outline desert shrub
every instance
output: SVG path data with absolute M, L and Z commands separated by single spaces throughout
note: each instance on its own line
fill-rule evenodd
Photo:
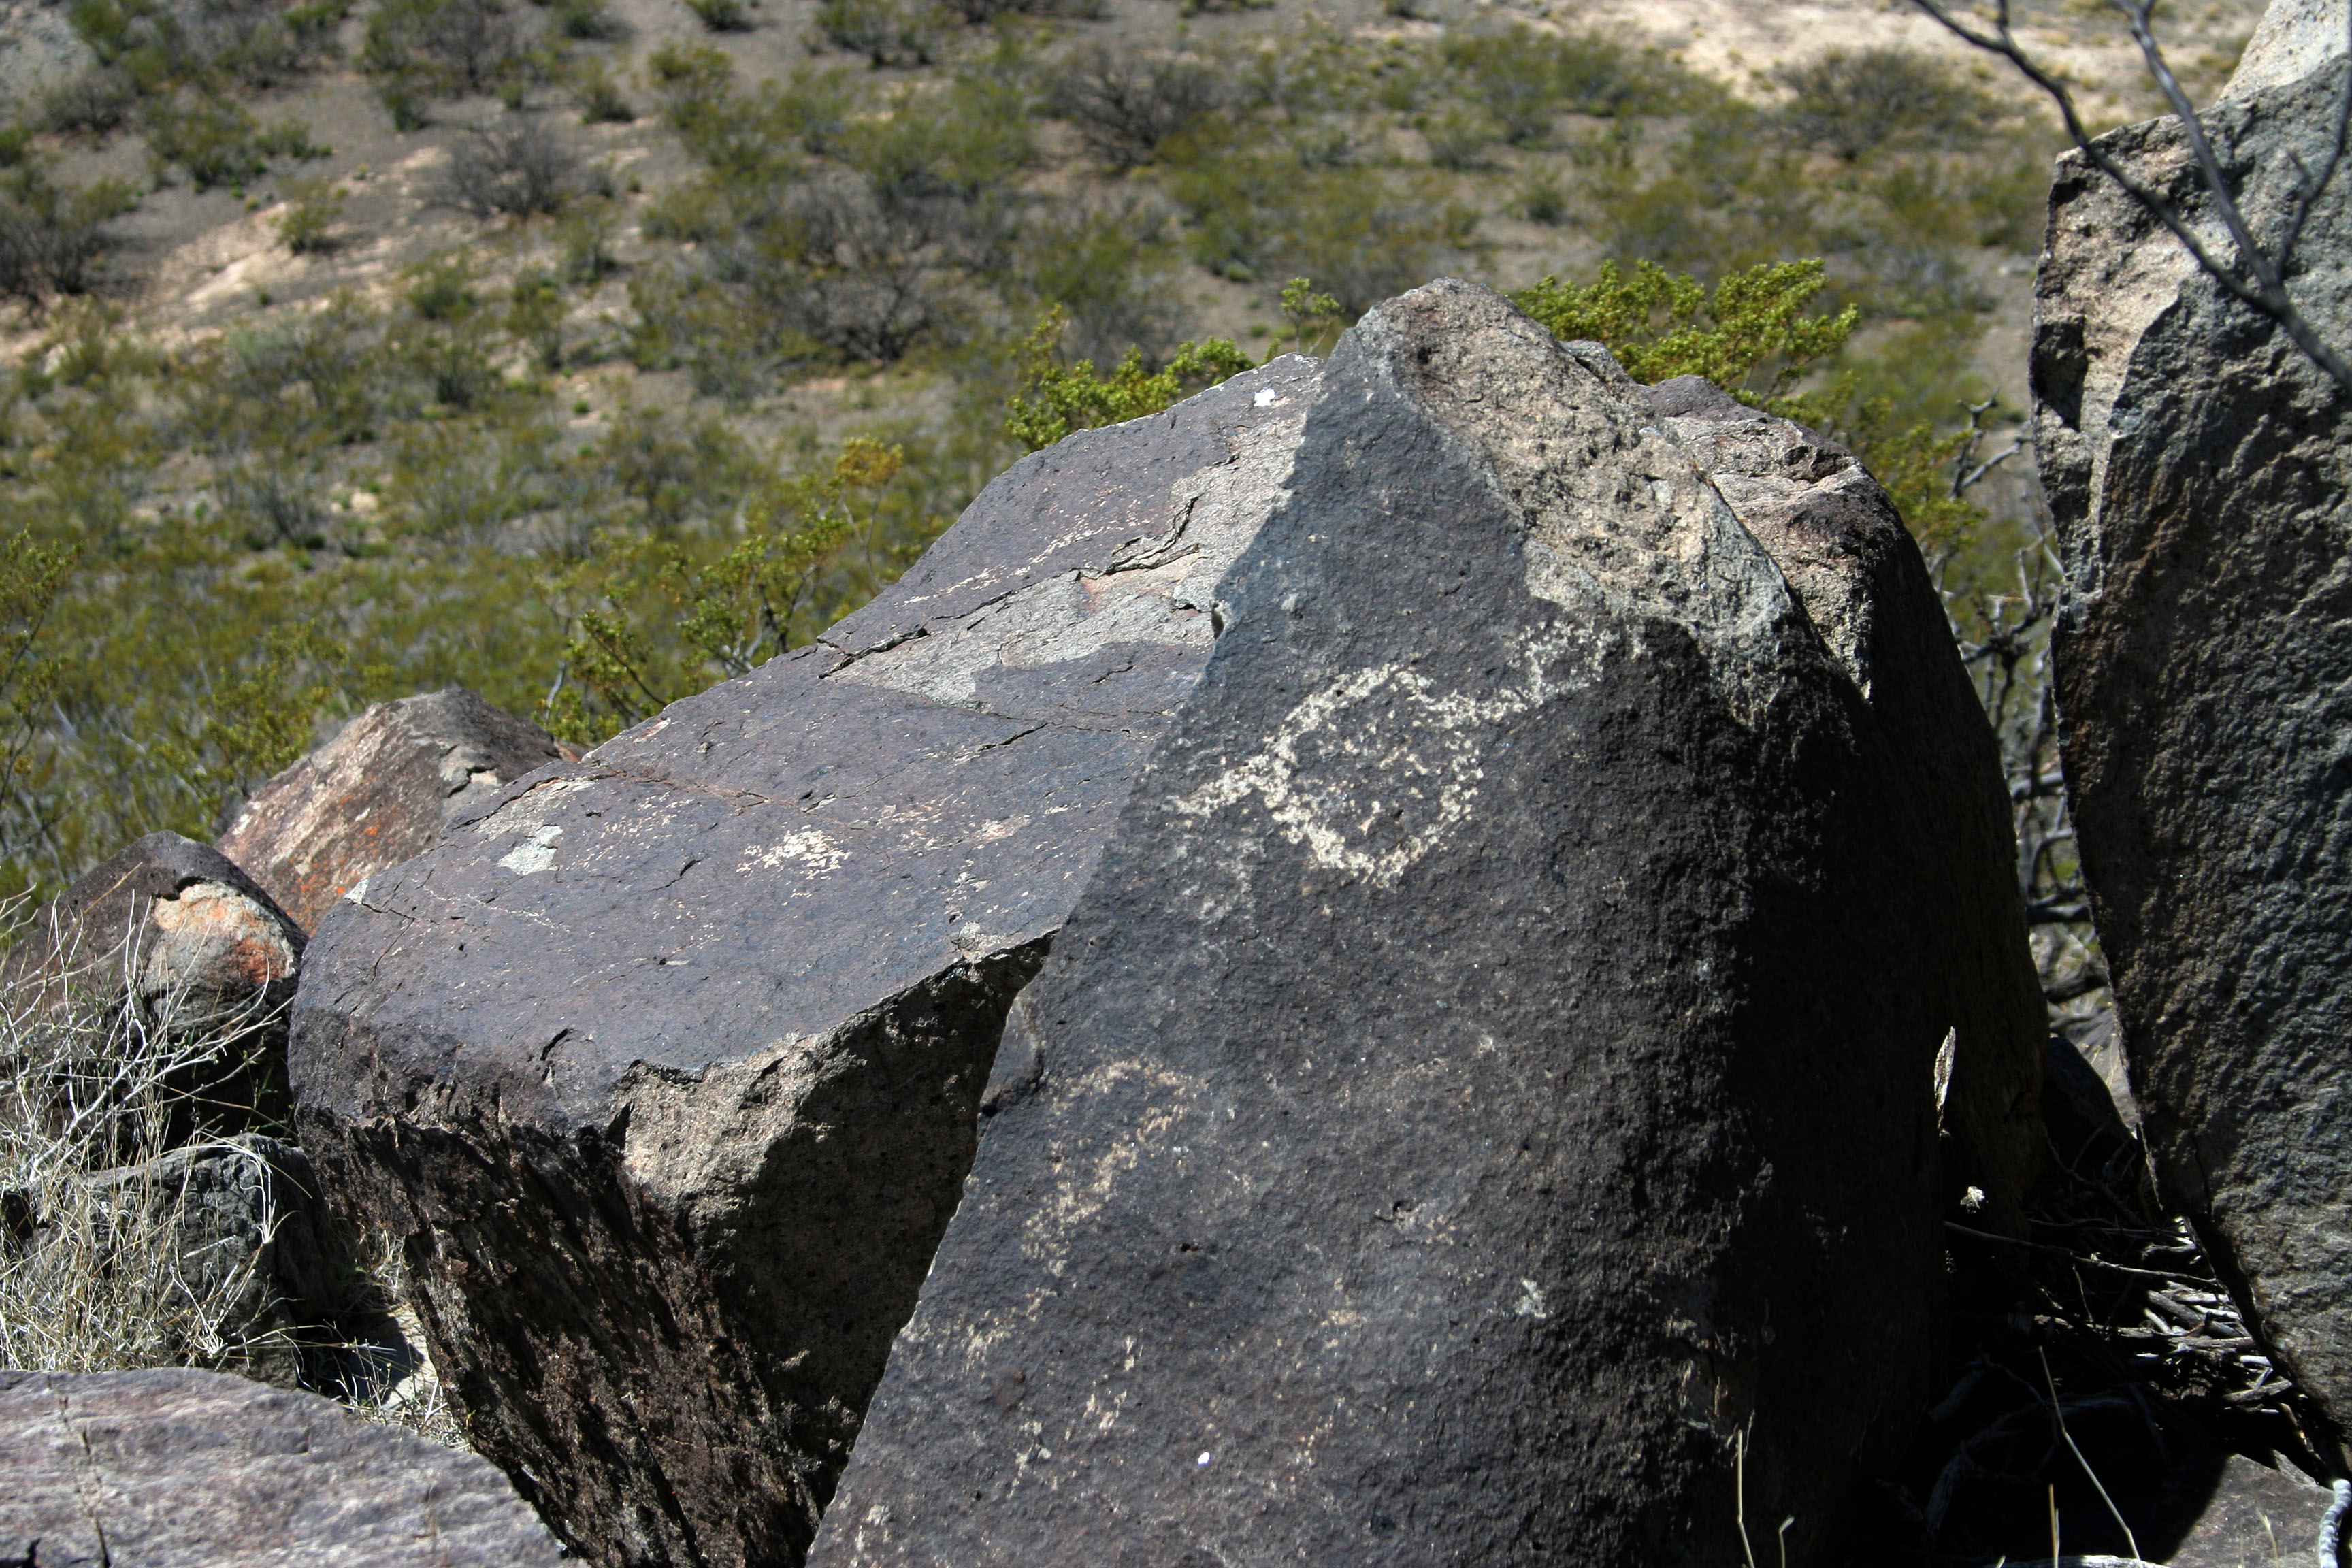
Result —
M 425 100 L 490 92 L 504 85 L 541 74 L 541 67 L 519 19 L 503 0 L 383 0 L 370 16 L 359 62 L 362 70 L 378 79 L 382 92 L 397 122 L 421 123 L 421 106 Z
M 294 255 L 316 254 L 332 247 L 331 228 L 341 215 L 345 196 L 331 178 L 307 177 L 286 181 L 279 187 L 288 207 L 275 224 L 281 242 Z
M 459 205 L 482 216 L 504 214 L 522 217 L 559 212 L 580 187 L 580 160 L 542 117 L 520 114 L 486 128 L 476 128 L 452 147 L 449 174 L 451 192 Z
M 555 0 L 550 8 L 551 29 L 558 37 L 580 41 L 618 42 L 629 36 L 628 25 L 612 10 L 606 0 Z
M 606 531 L 584 558 L 556 580 L 556 593 L 572 612 L 564 666 L 574 689 L 550 703 L 558 734 L 599 739 L 719 679 L 744 673 L 807 638 L 897 564 L 880 541 L 888 491 L 907 463 L 904 448 L 856 436 L 844 442 L 830 464 L 800 475 L 771 476 L 743 491 L 732 516 L 700 540 L 662 532 Z
M 1977 143 L 2011 117 L 1999 100 L 1966 79 L 1947 62 L 1906 47 L 1875 47 L 1855 50 L 1831 48 L 1810 61 L 1780 67 L 1773 77 L 1790 94 L 1775 118 L 1787 134 L 1802 145 L 1823 147 L 1850 163 L 1875 151 L 1944 149 Z
M 1420 127 L 1427 142 L 1432 163 L 1441 169 L 1465 171 L 1484 166 L 1487 149 L 1505 137 L 1503 128 L 1495 119 L 1477 107 L 1449 106 L 1421 120 Z
M 1252 360 L 1227 339 L 1181 343 L 1167 363 L 1156 372 L 1146 372 L 1141 351 L 1133 348 L 1108 374 L 1097 373 L 1091 360 L 1066 361 L 1060 351 L 1068 314 L 1057 306 L 1050 309 L 1015 351 L 1019 381 L 1007 405 L 1006 433 L 1032 451 L 1055 443 L 1072 431 L 1125 421 L 1165 409 L 1188 394 L 1251 368 Z
M 1673 276 L 1646 262 L 1629 273 L 1604 262 L 1594 283 L 1581 286 L 1549 278 L 1514 297 L 1520 308 L 1562 340 L 1590 339 L 1606 344 L 1633 378 L 1650 384 L 1693 374 L 1759 403 L 1787 391 L 1811 365 L 1842 349 L 1860 319 L 1856 307 L 1827 318 L 1803 313 L 1827 286 L 1826 270 L 1819 259 L 1769 265 L 1725 276 L 1711 293 L 1694 276 Z M 1761 385 L 1750 385 L 1756 375 L 1769 369 Z
M 612 247 L 620 229 L 620 217 L 609 198 L 599 198 L 577 204 L 558 224 L 558 237 L 562 254 L 561 271 L 562 281 L 577 286 L 593 287 L 621 269 Z
M 1612 116 L 1661 112 L 1675 105 L 1685 88 L 1684 73 L 1651 50 L 1625 44 L 1598 33 L 1545 33 L 1521 26 L 1504 31 L 1455 34 L 1445 39 L 1444 59 L 1456 81 L 1456 90 L 1499 125 L 1504 139 L 1518 146 L 1548 141 L 1556 115 L 1564 111 Z
M 1150 162 L 1163 144 L 1218 108 L 1225 96 L 1217 75 L 1205 62 L 1181 56 L 1095 46 L 1076 52 L 1055 76 L 1049 97 L 1054 111 L 1072 124 L 1091 151 L 1116 173 Z
M 943 41 L 940 15 L 922 0 L 825 0 L 816 13 L 816 37 L 835 47 L 865 56 L 875 68 L 897 65 L 918 66 L 930 64 Z
M 127 124 L 139 100 L 139 86 L 121 68 L 100 65 L 77 71 L 41 94 L 37 104 L 39 123 L 58 133 L 101 138 Z
M 1056 345 L 1063 353 L 1098 363 L 1114 363 L 1131 348 L 1155 364 L 1169 353 L 1181 331 L 1175 252 L 1168 233 L 1171 214 L 1158 204 L 1129 195 L 1036 215 L 1020 226 L 1016 272 L 1025 292 L 1041 303 L 1060 308 L 1068 320 Z
M 349 8 L 349 0 L 320 0 L 288 7 L 260 0 L 198 0 L 193 5 L 170 5 L 162 0 L 76 0 L 68 9 L 68 21 L 96 58 L 106 80 L 84 87 L 109 93 L 126 88 L 135 96 L 185 87 L 214 92 L 232 86 L 262 90 L 294 80 L 338 55 L 337 28 Z
M 106 256 L 116 243 L 107 225 L 136 205 L 136 195 L 126 183 L 107 179 L 80 187 L 56 183 L 43 164 L 27 163 L 0 174 L 0 295 L 35 307 L 57 294 L 82 294 L 91 287 Z
M 815 176 L 794 189 L 790 199 L 791 223 L 800 240 L 794 250 L 746 256 L 745 278 L 760 302 L 784 326 L 846 359 L 889 363 L 941 324 L 950 304 L 952 268 L 971 238 L 962 205 L 950 196 L 919 196 L 884 192 L 870 180 L 845 172 Z
M 707 30 L 713 32 L 749 31 L 753 25 L 749 0 L 684 0 Z
M 1034 138 L 1018 94 L 985 79 L 960 74 L 943 92 L 903 88 L 887 97 L 884 112 L 854 120 L 838 134 L 836 153 L 843 162 L 868 176 L 878 192 L 890 198 L 917 199 L 949 196 L 969 205 L 1002 197 L 1011 182 L 1034 158 Z
M 146 110 L 145 122 L 151 159 L 159 171 L 173 165 L 182 169 L 198 190 L 250 180 L 265 173 L 273 158 L 312 159 L 326 155 L 326 151 L 311 143 L 307 124 L 290 118 L 265 127 L 238 104 L 207 94 L 185 94 L 152 101 Z
M 572 87 L 574 100 L 585 123 L 631 123 L 637 118 L 635 109 L 601 61 L 592 60 L 575 73 Z

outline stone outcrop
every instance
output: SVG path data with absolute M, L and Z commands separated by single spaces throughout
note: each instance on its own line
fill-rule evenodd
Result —
M 560 1561 L 554 1542 L 495 1468 L 478 1458 L 364 1419 L 325 1399 L 206 1371 L 162 1370 L 85 1374 L 0 1371 L 0 1561 L 30 1568 L 216 1568 L 231 1563 L 242 1568 L 551 1568 Z
M 1281 500 L 1316 372 L 1296 358 L 1254 372 L 1149 419 L 1074 437 L 1000 477 L 898 584 L 824 636 L 463 814 L 435 847 L 337 905 L 317 930 L 296 1005 L 292 1067 L 301 1138 L 341 1200 L 404 1236 L 434 1359 L 478 1447 L 507 1468 L 567 1540 L 603 1563 L 793 1563 L 803 1553 L 959 1193 L 973 1148 L 977 1100 L 1013 995 L 1036 971 L 1157 738 L 1208 660 L 1227 567 Z
M 1902 683 L 1961 679 L 1950 645 L 1917 665 L 1941 616 L 1906 539 L 1836 519 L 1838 455 L 1688 409 L 1706 466 L 1597 345 L 1563 345 L 1485 289 L 1443 281 L 1379 307 L 1336 350 L 1278 510 L 1227 579 L 1231 626 L 1141 783 L 1039 978 L 1017 1000 L 991 1079 L 977 1162 L 813 1553 L 814 1564 L 1556 1563 L 1653 1565 L 1741 1561 L 1741 1508 L 1765 1560 L 1819 1561 L 1850 1486 L 1901 1448 L 1937 1349 L 1941 1272 L 1937 1061 L 1965 990 L 2022 948 L 2014 900 L 1991 897 L 1975 826 L 1937 818 L 1986 776 L 1917 793 L 1924 757 L 1991 766 L 1946 698 Z M 1751 514 L 1786 502 L 1785 575 L 1706 469 L 1752 480 Z M 1956 901 L 1996 927 L 1953 950 Z M 1841 505 L 1885 507 L 1857 475 Z
M 2042 465 L 2062 544 L 2067 593 L 2053 647 L 2069 798 L 2139 1114 L 2158 1171 L 2281 1363 L 2340 1421 L 2352 1421 L 2352 889 L 2343 848 L 2352 838 L 2352 400 L 2264 318 L 2233 301 L 2128 197 L 2072 153 L 2060 163 L 2041 279 L 2032 365 Z M 2205 126 L 2259 237 L 2281 234 L 2304 168 L 2321 166 L 2344 83 L 2343 5 L 2291 6 Z M 2340 169 L 2304 232 L 2291 288 L 2324 338 L 2352 344 L 2352 180 Z M 2113 132 L 2103 145 L 2216 234 L 2179 124 L 2161 120 Z M 2335 47 L 2311 29 L 2332 11 Z M 2290 78 L 2300 38 L 2310 71 Z
M 236 814 L 217 847 L 248 872 L 306 931 L 314 930 L 328 910 L 370 877 L 420 855 L 438 839 L 445 826 L 539 767 L 578 756 L 537 725 L 491 706 L 465 688 L 455 688 L 371 706 L 328 742 L 264 784 Z
M 216 1051 L 173 1082 L 187 1103 L 181 1135 L 198 1130 L 234 1131 L 286 1116 L 284 1058 L 288 1011 L 304 944 L 303 932 L 246 872 L 213 848 L 165 831 L 146 836 L 86 874 L 39 913 L 35 925 L 0 962 L 0 983 L 44 1007 L 71 1008 L 83 1018 L 133 996 L 148 1024 L 193 1040 L 209 1037 Z

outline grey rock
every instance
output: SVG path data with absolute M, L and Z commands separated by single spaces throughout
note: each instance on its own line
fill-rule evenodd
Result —
M 317 1395 L 268 1388 L 229 1374 L 181 1369 L 80 1374 L 0 1372 L 0 1561 L 30 1568 L 530 1568 L 560 1561 L 553 1540 L 495 1469 L 478 1458 L 376 1424 Z
M 1935 1062 L 1972 957 L 1946 951 L 1941 827 L 1906 794 L 1903 747 L 1840 653 L 1642 391 L 1593 345 L 1561 344 L 1486 290 L 1444 280 L 1380 306 L 1334 352 L 1280 510 L 1228 579 L 1233 624 L 1122 815 L 1101 867 L 1005 1028 L 975 1166 L 811 1557 L 817 1565 L 1711 1564 L 1740 1561 L 1740 1501 L 1761 1553 L 1818 1562 L 1852 1484 L 1900 1450 L 1937 1351 L 1942 1263 Z M 1855 564 L 1857 626 L 1918 613 Z
M 84 1019 L 107 1007 L 133 1003 L 146 1024 L 217 1048 L 172 1084 L 185 1110 L 173 1140 L 202 1131 L 233 1131 L 277 1122 L 287 1114 L 284 1060 L 287 1018 L 304 942 L 303 932 L 252 879 L 215 849 L 163 831 L 143 837 L 83 876 L 41 911 L 33 927 L 0 962 L 0 984 L 28 999 L 34 1012 L 63 1008 Z
M 403 1237 L 433 1358 L 478 1447 L 510 1471 L 568 1541 L 604 1563 L 793 1563 L 803 1553 L 959 1193 L 975 1140 L 976 1103 L 1013 994 L 1029 979 L 1081 888 L 1150 747 L 1207 661 L 1226 569 L 1281 497 L 1316 373 L 1292 358 L 1239 378 L 1154 417 L 1074 437 L 1002 476 L 896 586 L 813 645 L 679 704 L 574 763 L 544 770 L 461 820 L 424 857 L 373 879 L 320 925 L 296 1005 L 292 1068 L 301 1137 L 340 1199 Z
M 261 786 L 236 815 L 217 847 L 255 878 L 306 931 L 314 930 L 328 910 L 373 875 L 420 855 L 436 840 L 448 822 L 498 795 L 504 786 L 549 763 L 577 759 L 578 752 L 557 742 L 538 725 L 492 707 L 465 688 L 453 688 L 370 707 L 325 743 Z
M 2230 300 L 2138 207 L 2073 154 L 2060 163 L 2041 279 L 2033 356 L 2038 444 L 2063 556 L 2066 595 L 2053 650 L 2070 802 L 2139 1113 L 2158 1173 L 2285 1368 L 2342 1422 L 2352 1418 L 2352 771 L 2346 763 L 2352 715 L 2352 401 L 2263 318 Z M 2341 58 L 2315 76 L 2234 96 L 2209 111 L 2205 124 L 2259 235 L 2279 233 L 2304 165 L 2319 163 L 2347 68 Z M 2293 290 L 2324 337 L 2352 344 L 2352 184 L 2339 171 L 2304 237 Z M 2211 222 L 2178 124 L 2162 120 L 2111 132 L 2104 145 L 2202 224 Z
M 2352 23 L 2347 23 L 2347 0 L 2272 0 L 2242 55 L 2222 95 L 2224 99 L 2245 97 L 2270 88 L 2289 86 L 2324 69 L 2345 54 L 2352 41 Z

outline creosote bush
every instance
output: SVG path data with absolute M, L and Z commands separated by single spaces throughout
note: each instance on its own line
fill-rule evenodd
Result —
M 1052 445 L 1073 431 L 1137 418 L 1163 410 L 1185 395 L 1250 368 L 1253 361 L 1227 339 L 1182 343 L 1160 370 L 1146 372 L 1139 349 L 1132 351 L 1107 374 L 1097 373 L 1092 361 L 1064 362 L 1059 342 L 1068 323 L 1067 312 L 1058 306 L 1050 309 L 1018 349 L 1019 384 L 1007 405 L 1006 433 L 1032 451 Z

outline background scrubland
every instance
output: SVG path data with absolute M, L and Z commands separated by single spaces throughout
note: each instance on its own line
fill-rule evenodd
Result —
M 903 568 L 1022 447 L 1007 404 L 1083 362 L 1173 386 L 1286 347 L 1318 351 L 1369 304 L 1445 272 L 1513 289 L 1617 273 L 1659 302 L 1612 319 L 1622 347 L 1718 324 L 1711 296 L 1673 293 L 1643 263 L 1709 285 L 1766 262 L 1822 258 L 1818 319 L 1856 312 L 1833 354 L 1765 357 L 1744 382 L 1858 447 L 1906 506 L 2009 742 L 2053 989 L 2088 984 L 2040 665 L 2049 583 L 2028 457 L 1991 462 L 2017 445 L 2026 309 L 2055 131 L 2032 104 L 1897 5 L 1277 0 L 70 0 L 0 20 L 0 290 L 9 300 L 0 354 L 0 892 L 58 885 L 139 834 L 164 826 L 205 838 L 245 791 L 364 703 L 456 681 L 584 742 L 811 636 Z M 2030 5 L 2032 30 L 2110 122 L 2155 111 L 2094 5 Z M 2260 5 L 2225 0 L 2179 13 L 2171 43 L 2201 92 L 2222 80 Z

